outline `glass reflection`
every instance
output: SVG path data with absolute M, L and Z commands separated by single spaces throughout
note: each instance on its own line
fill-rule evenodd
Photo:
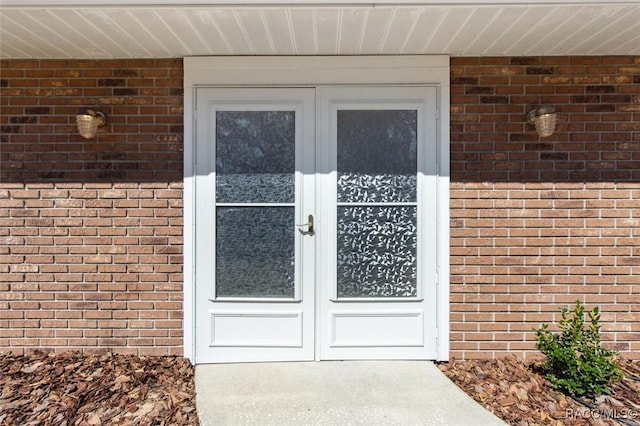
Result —
M 294 273 L 294 236 L 292 224 L 294 223 L 294 207 L 218 207 L 216 221 L 216 297 L 282 297 L 293 298 L 295 290 Z
M 216 116 L 216 198 L 218 202 L 230 203 L 249 202 L 294 202 L 295 170 L 295 113 L 291 111 L 217 111 Z
M 415 297 L 417 293 L 417 208 L 412 206 L 392 207 L 343 207 L 338 207 L 338 248 L 337 283 L 338 297 Z
M 338 202 L 416 202 L 417 144 L 417 110 L 339 110 L 337 114 L 337 144 Z

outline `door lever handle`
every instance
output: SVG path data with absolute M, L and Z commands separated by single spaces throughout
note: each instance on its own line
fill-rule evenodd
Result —
M 296 225 L 299 229 L 300 232 L 305 235 L 314 235 L 315 231 L 314 230 L 314 219 L 312 214 L 308 215 L 308 222 L 303 224 L 296 224 Z M 306 226 L 306 230 L 300 229 Z

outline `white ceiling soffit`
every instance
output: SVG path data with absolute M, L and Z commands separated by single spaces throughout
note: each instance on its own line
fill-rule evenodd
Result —
M 40 58 L 47 59 L 163 58 L 192 56 L 233 55 L 349 55 L 444 54 L 455 56 L 609 55 L 640 55 L 640 1 L 615 1 L 565 0 L 561 2 L 548 0 L 491 2 L 476 0 L 442 2 L 405 0 L 380 2 L 360 0 L 341 1 L 299 0 L 292 4 L 270 0 L 217 1 L 191 0 L 186 5 L 175 0 L 135 1 L 116 0 L 87 2 L 75 0 L 0 0 L 0 59 Z

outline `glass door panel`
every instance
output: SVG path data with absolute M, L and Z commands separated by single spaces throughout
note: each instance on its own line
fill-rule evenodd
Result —
M 417 293 L 416 279 L 417 275 L 417 259 L 416 255 L 417 243 L 416 207 L 406 206 L 339 206 L 337 217 L 337 294 L 338 298 L 375 297 L 415 297 Z
M 295 111 L 216 111 L 216 244 L 216 297 L 238 297 L 295 298 L 295 292 L 295 158 Z
M 217 229 L 216 244 L 216 297 L 264 297 L 293 298 L 295 294 L 295 273 L 294 266 L 295 250 L 292 226 L 294 220 L 294 207 L 261 207 L 244 206 L 240 207 L 217 207 L 216 225 Z
M 295 199 L 295 111 L 216 111 L 216 200 L 220 203 L 293 203 Z
M 338 202 L 369 202 L 373 203 L 398 202 L 415 202 L 417 189 L 417 110 L 350 110 L 338 109 L 337 114 L 337 184 Z
M 378 297 L 416 297 L 417 290 L 417 110 L 361 110 L 337 109 L 337 298 Z

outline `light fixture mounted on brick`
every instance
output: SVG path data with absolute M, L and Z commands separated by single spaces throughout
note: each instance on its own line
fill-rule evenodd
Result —
M 536 132 L 542 137 L 547 137 L 553 134 L 555 130 L 556 118 L 555 108 L 551 106 L 541 106 L 530 111 L 527 115 L 528 122 L 535 124 Z
M 81 136 L 88 139 L 95 137 L 97 133 L 98 127 L 106 124 L 106 115 L 101 112 L 86 108 L 81 108 L 76 116 L 76 122 L 78 131 Z

